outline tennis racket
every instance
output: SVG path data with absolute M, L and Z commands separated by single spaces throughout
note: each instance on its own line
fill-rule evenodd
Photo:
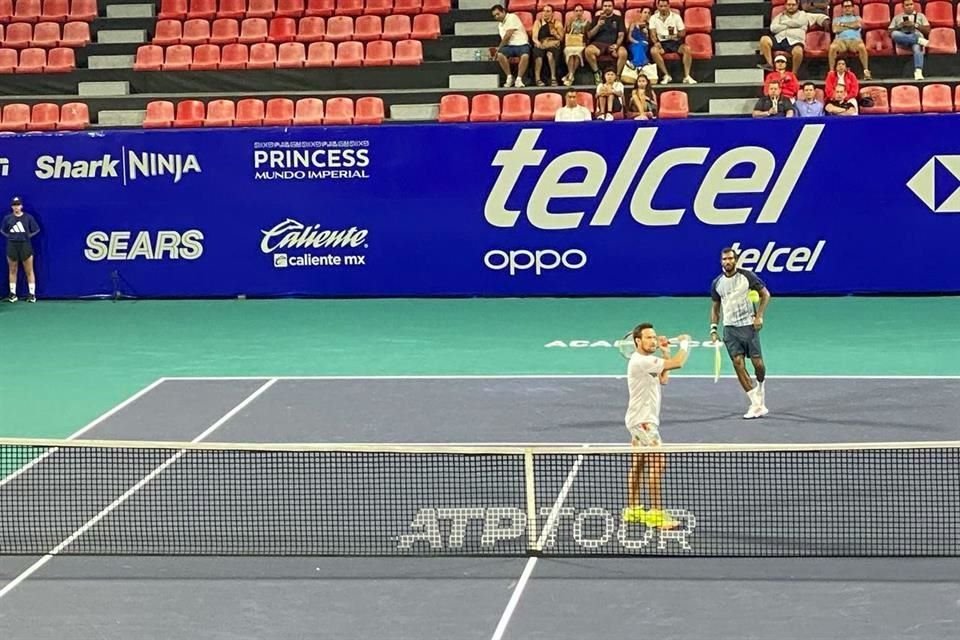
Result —
M 720 375 L 722 363 L 722 359 L 720 349 L 720 343 L 718 340 L 714 345 L 714 384 L 718 383 Z
M 614 345 L 623 357 L 627 360 L 636 352 L 635 343 L 633 337 L 632 331 L 626 334 L 621 338 L 615 341 Z M 658 336 L 658 342 L 662 345 L 668 340 L 663 336 Z M 675 340 L 671 340 L 670 343 L 675 343 Z

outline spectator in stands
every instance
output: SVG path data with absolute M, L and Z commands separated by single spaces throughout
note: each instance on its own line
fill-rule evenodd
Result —
M 792 68 L 795 74 L 799 71 L 804 55 L 804 45 L 808 28 L 813 24 L 823 25 L 828 23 L 829 19 L 826 15 L 814 14 L 809 14 L 799 9 L 797 0 L 787 0 L 785 4 L 785 11 L 771 21 L 771 35 L 765 35 L 760 38 L 760 50 L 768 69 L 773 69 L 772 54 L 774 50 L 789 53 L 792 57 Z
M 836 86 L 834 96 L 832 100 L 828 100 L 825 106 L 825 111 L 828 115 L 851 116 L 858 115 L 859 109 L 857 102 L 853 97 L 847 98 L 846 89 L 843 85 Z
M 682 59 L 684 73 L 683 84 L 697 84 L 691 75 L 692 57 L 691 50 L 683 41 L 686 34 L 683 21 L 679 14 L 672 11 L 669 0 L 658 0 L 657 12 L 650 17 L 649 29 L 654 45 L 651 51 L 651 55 L 663 74 L 660 84 L 667 84 L 673 81 L 668 71 L 663 57 L 665 53 L 679 54 Z
M 550 86 L 557 86 L 557 58 L 561 53 L 564 33 L 562 24 L 551 5 L 546 5 L 538 18 L 534 23 L 532 32 L 533 40 L 534 76 L 537 86 L 546 85 L 542 79 L 543 58 L 546 57 L 550 72 Z
M 821 117 L 825 115 L 824 104 L 817 97 L 815 85 L 811 82 L 808 82 L 803 85 L 802 94 L 794 103 L 794 109 L 798 117 Z
M 828 15 L 830 4 L 829 0 L 801 0 L 801 8 L 806 12 L 810 14 L 819 14 Z
M 897 46 L 912 49 L 914 65 L 914 79 L 923 80 L 924 49 L 928 43 L 927 37 L 930 32 L 930 23 L 922 13 L 916 12 L 914 0 L 903 0 L 903 13 L 895 15 L 888 28 L 891 33 L 891 37 Z
M 584 14 L 583 5 L 577 4 L 574 9 L 574 18 L 567 27 L 563 54 L 567 64 L 568 72 L 564 79 L 564 84 L 570 87 L 575 81 L 575 74 L 579 66 L 583 64 L 583 53 L 585 46 L 587 33 L 590 29 L 590 23 Z
M 592 27 L 588 33 L 589 42 L 584 51 L 587 62 L 594 74 L 594 79 L 599 85 L 602 81 L 599 69 L 598 57 L 609 56 L 616 59 L 616 77 L 620 76 L 627 59 L 627 51 L 623 44 L 625 37 L 625 29 L 622 17 L 614 13 L 612 0 L 603 0 L 601 11 Z
M 769 87 L 771 82 L 775 81 L 779 84 L 780 92 L 782 96 L 791 100 L 795 99 L 799 93 L 800 89 L 800 84 L 795 74 L 791 71 L 787 71 L 787 57 L 785 53 L 779 52 L 774 57 L 774 62 L 775 70 L 768 73 L 765 78 L 764 83 L 765 90 Z
M 781 90 L 779 82 L 774 80 L 770 82 L 766 88 L 765 95 L 760 98 L 757 102 L 752 113 L 753 117 L 790 117 L 794 116 L 794 109 L 790 100 L 784 98 L 781 94 Z
M 609 121 L 614 119 L 614 113 L 623 113 L 623 104 L 624 88 L 622 83 L 618 79 L 618 74 L 612 69 L 608 69 L 604 71 L 603 82 L 598 85 L 596 92 L 596 113 L 597 119 L 605 120 Z
M 846 60 L 842 59 L 836 61 L 835 69 L 827 74 L 825 81 L 824 93 L 827 101 L 833 100 L 836 88 L 841 86 L 845 88 L 845 96 L 856 97 L 859 93 L 859 84 L 855 74 L 847 68 Z
M 635 21 L 627 26 L 628 49 L 629 49 L 628 61 L 639 73 L 642 68 L 650 63 L 650 46 L 649 23 L 651 13 L 649 8 L 641 8 Z
M 853 0 L 843 0 L 842 7 L 842 14 L 834 19 L 832 28 L 835 38 L 829 47 L 828 58 L 829 69 L 834 69 L 836 60 L 838 54 L 847 53 L 857 53 L 864 70 L 864 78 L 868 80 L 873 79 L 869 67 L 869 54 L 861 35 L 862 23 L 861 18 L 856 15 Z
M 505 87 L 515 86 L 520 89 L 525 86 L 522 80 L 525 75 L 529 64 L 530 50 L 529 39 L 526 31 L 518 16 L 513 13 L 507 13 L 504 7 L 498 4 L 492 7 L 491 11 L 494 18 L 498 23 L 498 28 L 501 39 L 497 49 L 496 60 L 506 76 Z M 515 84 L 511 71 L 510 58 L 519 58 L 517 79 Z
M 628 111 L 631 116 L 636 120 L 647 120 L 656 119 L 658 112 L 658 105 L 656 96 L 649 78 L 642 74 L 638 74 L 637 83 L 632 93 L 630 104 Z
M 577 92 L 572 89 L 566 92 L 565 105 L 559 108 L 555 115 L 555 121 L 560 122 L 583 122 L 592 120 L 592 115 L 588 109 L 578 103 Z

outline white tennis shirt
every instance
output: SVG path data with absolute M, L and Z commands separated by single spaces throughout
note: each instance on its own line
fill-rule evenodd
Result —
M 661 398 L 661 387 L 659 376 L 664 367 L 664 359 L 655 356 L 642 354 L 636 351 L 629 360 L 627 374 L 629 394 L 629 401 L 625 419 L 627 427 L 636 426 L 647 423 L 659 426 L 660 420 Z

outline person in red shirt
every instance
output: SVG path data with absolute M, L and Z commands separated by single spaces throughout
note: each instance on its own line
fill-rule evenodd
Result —
M 859 94 L 859 85 L 855 74 L 847 68 L 846 60 L 841 58 L 836 61 L 835 66 L 835 70 L 828 72 L 825 81 L 824 93 L 827 101 L 830 101 L 834 99 L 835 90 L 838 85 L 845 85 L 845 97 L 855 100 Z
M 764 95 L 768 95 L 767 90 L 771 81 L 775 81 L 779 83 L 781 88 L 781 95 L 793 101 L 800 92 L 800 85 L 796 76 L 793 72 L 786 70 L 787 60 L 786 54 L 778 53 L 774 59 L 774 71 L 769 72 L 764 79 Z

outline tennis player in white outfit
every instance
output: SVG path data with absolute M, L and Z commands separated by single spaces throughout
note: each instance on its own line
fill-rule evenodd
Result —
M 671 356 L 669 342 L 666 338 L 659 338 L 652 324 L 644 323 L 634 328 L 632 335 L 636 349 L 629 360 L 627 373 L 629 394 L 629 402 L 625 418 L 627 429 L 631 435 L 633 447 L 655 447 L 662 444 L 659 430 L 661 402 L 661 386 L 667 383 L 669 371 L 681 368 L 688 358 L 690 336 L 684 335 L 679 337 L 679 351 Z M 665 456 L 661 453 L 639 453 L 633 455 L 628 478 L 628 504 L 623 513 L 624 522 L 639 522 L 651 527 L 674 528 L 678 523 L 663 510 L 661 495 L 661 480 L 665 467 Z M 645 509 L 641 501 L 641 489 L 645 479 L 650 510 Z M 659 348 L 660 356 L 655 355 Z

